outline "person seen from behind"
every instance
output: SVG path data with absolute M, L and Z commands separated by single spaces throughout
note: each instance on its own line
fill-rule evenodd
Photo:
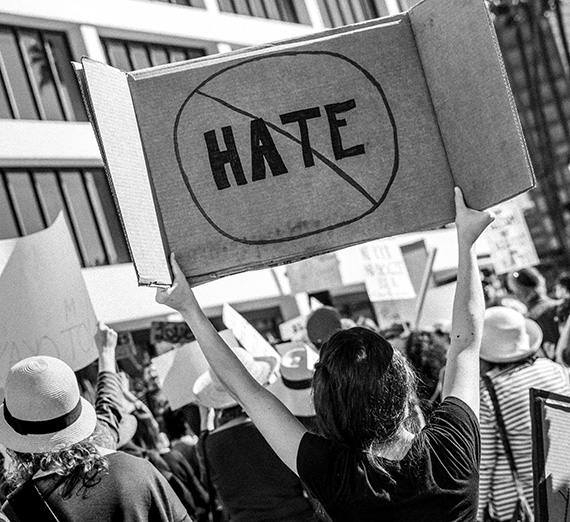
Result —
M 357 327 L 335 333 L 323 346 L 313 379 L 314 405 L 322 436 L 310 433 L 281 402 L 252 377 L 205 316 L 175 258 L 171 255 L 174 283 L 170 288 L 157 290 L 157 301 L 179 311 L 191 328 L 215 374 L 246 412 L 283 462 L 299 476 L 333 521 L 352 522 L 381 521 L 472 521 L 476 518 L 480 438 L 477 418 L 479 413 L 478 364 L 483 321 L 484 303 L 474 247 L 475 241 L 493 219 L 490 213 L 475 211 L 465 206 L 461 189 L 455 188 L 456 220 L 459 248 L 458 281 L 454 303 L 451 342 L 447 360 L 442 403 L 422 430 L 408 421 L 416 393 L 414 374 L 404 357 L 382 337 L 369 330 Z

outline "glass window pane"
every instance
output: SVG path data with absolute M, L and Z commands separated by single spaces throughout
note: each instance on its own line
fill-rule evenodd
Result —
M 276 2 L 280 12 L 281 20 L 293 23 L 298 23 L 298 18 L 291 0 L 283 0 L 280 2 Z
M 206 53 L 204 49 L 196 48 L 187 48 L 186 51 L 187 59 L 191 59 L 204 56 L 206 55 Z
M 33 73 L 33 77 L 38 91 L 46 119 L 51 120 L 64 120 L 65 118 L 57 93 L 53 76 L 48 58 L 46 54 L 42 39 L 37 31 L 28 31 L 22 30 L 18 32 Z
M 105 40 L 104 44 L 109 64 L 117 68 L 127 71 L 131 71 L 132 67 L 129 58 L 126 48 L 123 42 L 112 40 Z
M 266 0 L 266 10 L 268 14 L 268 18 L 276 20 L 280 20 L 280 14 L 277 6 L 277 2 L 282 0 Z
M 14 34 L 11 29 L 4 27 L 0 27 L 0 49 L 13 94 L 15 98 L 18 112 L 21 119 L 40 119 L 34 102 L 33 96 L 21 57 L 17 42 Z
M 83 182 L 80 173 L 72 171 L 61 172 L 61 179 L 70 207 L 71 217 L 77 228 L 78 239 L 86 256 L 85 263 L 86 266 L 94 266 L 106 264 L 106 257 L 87 196 Z
M 190 58 L 191 57 L 187 58 L 186 52 L 180 49 L 173 48 L 169 48 L 168 51 L 169 58 L 169 62 L 172 63 L 180 61 L 183 61 Z
M 54 59 L 60 83 L 60 95 L 73 115 L 76 121 L 87 121 L 87 117 L 76 77 L 71 62 L 73 58 L 70 53 L 66 35 L 59 33 L 46 32 L 44 35 L 44 42 L 50 49 Z
M 236 13 L 239 14 L 247 15 L 251 15 L 251 11 L 248 4 L 247 0 L 234 0 L 235 10 Z
M 0 174 L 0 239 L 5 239 L 18 237 L 18 230 L 15 218 L 13 214 L 11 206 L 9 202 L 9 196 L 6 190 L 2 175 Z
M 235 9 L 232 0 L 218 0 L 219 6 L 221 11 L 226 12 L 235 13 Z
M 263 4 L 263 0 L 249 0 L 249 1 L 253 16 L 263 18 L 268 18 L 267 13 Z
M 155 66 L 161 65 L 169 63 L 168 59 L 168 55 L 166 51 L 163 47 L 155 46 L 149 46 L 150 49 L 152 65 Z
M 12 113 L 7 92 L 6 87 L 1 77 L 0 78 L 0 119 L 8 119 L 13 118 L 13 113 Z M 0 61 L 1 59 L 1 49 L 0 51 Z M 0 62 L 0 68 L 2 65 Z
M 151 67 L 151 65 L 146 47 L 144 45 L 136 43 L 129 43 L 128 46 L 129 51 L 134 70 L 146 68 Z
M 56 174 L 51 171 L 39 171 L 34 173 L 34 178 L 39 197 L 41 201 L 49 226 L 57 217 L 60 211 L 64 211 L 65 214 L 65 205 L 57 179 Z
M 23 235 L 28 235 L 44 229 L 44 222 L 42 216 L 40 207 L 28 172 L 22 171 L 8 172 L 7 177 L 8 187 L 20 218 L 23 225 Z

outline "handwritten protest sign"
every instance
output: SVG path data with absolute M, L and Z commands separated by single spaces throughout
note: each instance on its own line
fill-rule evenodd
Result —
M 162 390 L 169 402 L 172 409 L 177 409 L 187 404 L 196 403 L 196 398 L 192 391 L 195 382 L 199 376 L 209 368 L 208 364 L 197 341 L 194 341 L 183 345 L 152 359 L 157 370 L 159 382 L 162 386 Z M 224 330 L 219 333 L 230 347 L 238 347 L 238 342 L 229 330 Z
M 570 466 L 569 447 L 570 419 L 570 397 L 548 392 L 543 390 L 531 389 L 530 399 L 531 411 L 533 446 L 533 465 L 534 487 L 535 513 L 537 522 L 553 522 L 566 521 L 570 519 Z
M 517 204 L 505 204 L 494 209 L 496 219 L 488 228 L 485 233 L 490 249 L 491 260 L 496 274 L 502 274 L 539 264 L 539 259 L 527 224 L 522 211 Z
M 416 296 L 401 249 L 396 243 L 388 240 L 383 240 L 364 244 L 360 248 L 365 274 L 365 283 L 367 292 L 372 302 L 397 300 L 402 299 L 410 299 Z
M 275 357 L 275 350 L 271 345 L 246 319 L 227 303 L 223 305 L 222 319 L 224 324 L 234 335 L 243 347 L 253 355 L 261 357 L 268 356 Z
M 62 359 L 75 370 L 85 367 L 98 357 L 94 342 L 97 320 L 83 278 L 73 243 L 62 213 L 50 227 L 42 231 L 25 237 L 0 241 L 0 300 L 3 304 L 0 308 L 0 387 L 2 387 L 8 371 L 13 364 L 26 357 L 36 355 L 50 355 Z
M 140 285 L 171 284 L 167 258 L 172 250 L 192 285 L 246 270 L 295 261 L 383 237 L 440 226 L 454 220 L 453 185 L 462 186 L 469 205 L 480 210 L 532 188 L 535 181 L 485 1 L 479 0 L 452 1 L 424 0 L 405 13 L 277 43 L 129 73 L 84 58 L 76 68 L 132 252 Z
M 304 339 L 307 335 L 306 326 L 308 316 L 299 316 L 284 322 L 279 325 L 280 336 L 284 340 L 292 340 L 292 341 Z

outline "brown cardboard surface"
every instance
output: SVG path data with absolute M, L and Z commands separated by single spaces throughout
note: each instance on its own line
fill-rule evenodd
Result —
M 483 0 L 426 0 L 408 14 L 329 31 L 289 41 L 127 74 L 91 66 L 100 77 L 97 88 L 87 74 L 89 88 L 101 93 L 98 103 L 92 102 L 104 150 L 122 141 L 124 148 L 111 154 L 117 167 L 107 160 L 112 178 L 121 177 L 131 189 L 140 182 L 144 187 L 144 213 L 137 201 L 116 191 L 122 213 L 133 217 L 129 226 L 124 219 L 141 285 L 165 280 L 165 252 L 173 251 L 193 285 L 232 273 L 293 261 L 374 239 L 442 225 L 454 220 L 453 185 L 457 182 L 464 190 L 469 204 L 485 208 L 534 186 L 532 174 L 505 83 Z M 146 223 L 139 217 L 150 212 L 153 197 L 158 221 Z M 116 156 L 128 158 L 133 146 L 135 170 L 120 164 Z M 106 109 L 106 128 L 98 123 Z M 118 105 L 125 111 L 116 122 Z
M 411 10 L 409 16 L 438 120 L 454 179 L 463 188 L 468 204 L 474 208 L 487 208 L 526 190 L 534 185 L 534 178 L 519 119 L 496 38 L 495 31 L 484 2 L 479 0 L 424 1 Z
M 82 87 L 90 102 L 89 113 L 96 131 L 102 155 L 135 265 L 140 284 L 171 284 L 171 278 L 165 252 L 167 248 L 164 244 L 148 175 L 126 75 L 115 68 L 84 58 L 82 62 L 85 83 Z

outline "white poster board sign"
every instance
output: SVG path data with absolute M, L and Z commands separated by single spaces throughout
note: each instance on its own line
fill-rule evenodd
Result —
M 328 290 L 342 286 L 342 281 L 339 269 L 338 260 L 335 253 L 329 253 L 287 265 L 287 275 L 289 279 L 292 294 L 304 292 L 310 293 Z
M 268 356 L 275 357 L 276 353 L 274 349 L 268 341 L 242 316 L 236 310 L 226 303 L 223 307 L 222 319 L 224 324 L 233 334 L 244 348 L 248 351 L 255 357 L 261 357 Z
M 359 247 L 365 273 L 365 286 L 371 302 L 392 301 L 396 299 L 411 299 L 416 296 L 401 249 L 394 241 L 381 240 L 367 243 Z
M 210 367 L 197 341 L 193 341 L 152 359 L 155 366 L 162 389 L 173 410 L 177 409 L 187 404 L 196 403 L 196 398 L 192 390 L 196 379 Z M 219 333 L 230 347 L 239 346 L 231 331 L 225 330 Z
M 24 237 L 0 241 L 0 342 L 0 388 L 2 388 L 7 374 L 12 365 L 27 357 L 37 355 L 49 355 L 62 359 L 75 370 L 85 367 L 98 357 L 94 337 L 97 327 L 97 321 L 81 271 L 74 246 L 64 218 L 62 213 L 48 229 Z
M 294 341 L 297 340 L 305 339 L 307 335 L 306 328 L 307 316 L 299 316 L 284 322 L 279 325 L 279 329 L 281 337 L 281 339 Z
M 539 259 L 522 210 L 515 204 L 508 204 L 493 208 L 496 219 L 487 229 L 486 236 L 490 249 L 491 258 L 496 274 L 503 274 L 539 264 Z

